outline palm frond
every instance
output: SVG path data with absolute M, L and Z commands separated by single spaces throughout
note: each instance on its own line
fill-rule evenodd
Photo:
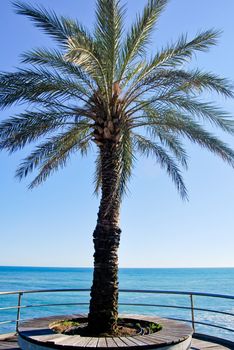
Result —
M 107 78 L 105 72 L 105 67 L 98 52 L 95 48 L 95 45 L 88 42 L 80 42 L 79 38 L 75 37 L 69 39 L 67 52 L 65 56 L 65 59 L 72 62 L 80 67 L 89 75 L 90 75 L 97 85 L 99 90 L 105 94 L 107 99 L 109 97 L 108 86 Z
M 217 45 L 217 40 L 220 35 L 220 31 L 211 29 L 199 33 L 190 41 L 187 40 L 187 35 L 183 35 L 178 39 L 176 43 L 167 46 L 157 53 L 146 66 L 139 76 L 138 81 L 144 78 L 148 75 L 152 73 L 153 70 L 162 67 L 175 67 L 181 65 L 189 60 L 191 60 L 196 51 L 200 51 L 204 52 L 208 50 L 212 46 Z
M 166 68 L 157 70 L 135 85 L 134 90 L 131 86 L 130 96 L 134 96 L 134 93 L 138 98 L 146 93 L 159 91 L 159 92 L 171 90 L 175 92 L 182 92 L 189 94 L 197 95 L 203 92 L 215 92 L 226 97 L 233 97 L 233 84 L 227 79 L 221 78 L 214 74 L 207 72 L 203 72 L 197 69 L 192 71 L 172 69 L 164 69 Z
M 181 85 L 178 88 L 183 91 L 188 92 L 195 92 L 193 93 L 205 91 L 215 92 L 226 97 L 233 97 L 233 85 L 228 79 L 219 77 L 219 76 L 209 72 L 203 72 L 198 69 L 192 71 L 186 71 L 188 72 L 183 71 L 184 77 L 184 82 L 181 81 Z
M 25 177 L 36 168 L 39 168 L 39 173 L 34 180 L 30 184 L 29 188 L 33 188 L 46 180 L 51 174 L 59 169 L 64 167 L 69 159 L 70 155 L 74 152 L 78 150 L 84 155 L 87 151 L 91 137 L 89 134 L 89 129 L 87 128 L 79 129 L 81 128 L 72 128 L 64 133 L 58 136 L 52 137 L 49 141 L 44 143 L 39 146 L 23 161 L 19 167 L 16 172 L 16 177 L 20 179 L 20 180 Z
M 80 41 L 84 40 L 87 41 L 92 42 L 92 38 L 87 29 L 76 21 L 62 16 L 58 17 L 54 11 L 49 11 L 42 6 L 34 6 L 28 3 L 25 3 L 21 1 L 17 1 L 13 3 L 16 13 L 24 15 L 34 22 L 37 27 L 41 29 L 47 34 L 48 34 L 58 41 L 58 43 L 63 44 L 66 48 L 68 41 L 68 39 L 72 37 L 79 37 Z
M 78 66 L 71 62 L 67 61 L 62 53 L 59 50 L 37 49 L 36 50 L 28 51 L 22 55 L 22 63 L 29 63 L 33 65 L 40 65 L 50 67 L 54 69 L 58 69 L 63 74 L 71 76 L 76 79 L 80 80 L 93 90 L 96 88 L 93 85 L 94 81 L 90 79 L 88 75 Z
M 124 195 L 127 194 L 128 190 L 128 184 L 132 174 L 134 163 L 136 159 L 134 153 L 134 147 L 132 139 L 131 131 L 127 128 L 125 128 L 122 132 L 122 137 L 120 147 L 120 173 L 119 188 L 120 198 L 123 198 Z
M 32 112 L 28 112 L 11 118 L 4 121 L 0 124 L 0 149 L 6 149 L 10 152 L 13 152 L 24 147 L 26 144 L 31 142 L 43 135 L 45 135 L 53 130 L 59 129 L 63 126 L 64 116 L 60 114 L 57 119 L 55 115 L 48 114 Z
M 135 86 L 131 83 L 139 74 L 145 66 L 145 62 L 143 60 L 133 65 L 132 65 L 126 69 L 125 75 L 123 79 L 122 80 L 121 85 L 124 89 L 129 83 L 130 87 L 130 91 L 134 90 Z M 126 97 L 127 96 L 127 92 L 125 92 Z
M 201 101 L 202 93 L 214 92 L 227 97 L 234 97 L 233 86 L 229 81 L 214 74 L 196 69 L 190 71 L 180 66 L 192 59 L 195 53 L 206 51 L 216 43 L 220 32 L 215 30 L 209 30 L 198 33 L 192 40 L 188 40 L 187 35 L 182 35 L 179 40 L 162 49 L 149 60 L 146 50 L 150 41 L 150 37 L 160 15 L 168 1 L 164 0 L 148 0 L 142 15 L 138 15 L 125 38 L 123 24 L 125 9 L 120 0 L 97 0 L 96 21 L 93 35 L 76 20 L 57 15 L 41 6 L 36 6 L 18 0 L 14 4 L 16 12 L 27 16 L 39 28 L 56 40 L 61 50 L 36 49 L 23 54 L 22 63 L 29 65 L 24 69 L 18 69 L 12 73 L 0 73 L 0 109 L 21 103 L 30 105 L 25 112 L 10 118 L 0 124 L 0 148 L 13 152 L 28 144 L 42 139 L 42 143 L 26 158 L 17 170 L 17 177 L 22 178 L 37 168 L 39 173 L 30 185 L 31 188 L 43 182 L 48 176 L 61 167 L 65 166 L 73 151 L 85 155 L 92 140 L 98 145 L 95 179 L 95 192 L 105 184 L 104 153 L 102 146 L 110 147 L 116 150 L 114 165 L 118 164 L 118 173 L 110 195 L 110 206 L 113 199 L 121 198 L 126 191 L 133 169 L 136 151 L 146 156 L 153 156 L 172 179 L 183 198 L 188 197 L 179 166 L 187 168 L 187 155 L 182 142 L 184 138 L 212 152 L 234 167 L 234 152 L 217 137 L 204 129 L 207 123 L 226 132 L 233 134 L 234 126 L 231 116 L 212 103 Z
M 234 168 L 234 151 L 231 149 L 223 142 L 217 137 L 206 130 L 193 120 L 190 118 L 175 112 L 176 113 L 168 115 L 168 121 L 166 118 L 163 123 L 164 127 L 168 127 L 179 135 L 186 136 L 191 142 L 196 143 L 204 148 L 208 149 L 210 151 L 220 157 Z
M 164 102 L 170 106 L 175 106 L 187 112 L 191 113 L 191 115 L 204 119 L 204 121 L 208 121 L 212 124 L 219 127 L 223 130 L 227 132 L 234 133 L 234 123 L 230 115 L 211 103 L 206 102 L 202 102 L 196 99 L 191 98 L 182 96 L 181 95 L 177 95 L 164 100 Z
M 151 118 L 150 121 L 146 115 L 146 121 L 135 125 L 135 127 L 144 127 L 148 128 L 152 126 L 156 128 L 159 127 L 163 129 L 168 132 L 169 131 L 173 133 L 178 136 L 186 137 L 193 143 L 195 143 L 204 148 L 205 148 L 221 158 L 232 166 L 234 166 L 234 151 L 231 149 L 223 142 L 217 137 L 204 129 L 200 124 L 196 122 L 190 117 L 179 112 L 175 110 L 171 110 L 170 112 L 164 114 L 163 118 Z
M 152 118 L 157 117 L 161 115 L 162 117 L 166 114 L 170 114 L 170 111 L 177 109 L 177 112 L 181 111 L 182 114 L 184 111 L 189 113 L 191 117 L 201 119 L 209 122 L 213 125 L 220 128 L 224 131 L 233 134 L 234 130 L 234 122 L 231 118 L 231 115 L 216 106 L 212 103 L 206 102 L 202 102 L 195 98 L 191 98 L 191 97 L 180 94 L 173 94 L 168 93 L 157 96 L 145 101 L 138 101 L 138 104 L 132 108 L 133 109 L 127 112 L 133 114 L 142 110 L 144 115 L 148 115 Z
M 151 156 L 155 157 L 157 162 L 161 165 L 162 168 L 166 170 L 168 174 L 176 185 L 178 191 L 183 199 L 187 199 L 187 192 L 180 170 L 175 162 L 160 145 L 138 134 L 134 134 L 134 139 L 135 145 L 138 151 L 143 155 L 147 157 Z
M 34 141 L 41 137 L 51 133 L 51 132 L 56 131 L 62 130 L 71 126 L 72 124 L 75 128 L 82 127 L 91 127 L 86 118 L 84 117 L 77 123 L 77 115 L 74 113 L 70 113 L 63 111 L 50 110 L 48 111 L 26 111 L 26 112 L 14 117 L 12 117 L 0 123 L 0 149 L 6 149 L 11 153 L 16 151 L 24 147 L 25 145 Z
M 164 8 L 168 1 L 166 0 L 148 0 L 148 2 L 144 9 L 142 16 L 138 16 L 135 22 L 132 26 L 127 36 L 126 41 L 123 45 L 122 51 L 120 55 L 118 72 L 118 80 L 121 80 L 125 73 L 127 67 L 136 57 L 145 53 L 146 46 L 149 42 L 150 36 L 157 20 L 158 20 L 159 16 Z
M 183 91 L 187 93 L 191 92 L 195 94 L 205 91 L 215 92 L 222 95 L 226 97 L 233 97 L 233 86 L 228 79 L 221 78 L 214 74 L 207 72 L 203 72 L 198 69 L 191 71 L 180 70 L 172 69 L 161 69 L 155 72 L 155 74 L 149 75 L 143 82 L 144 85 L 156 88 L 164 86 L 166 87 L 170 86 L 176 90 Z
M 151 125 L 149 120 L 149 125 L 150 126 L 146 127 L 148 133 L 151 137 L 152 140 L 160 140 L 161 143 L 168 148 L 175 157 L 181 164 L 186 170 L 188 168 L 187 159 L 187 154 L 178 136 L 174 134 L 173 133 L 172 131 L 168 130 L 167 131 L 165 127 L 160 127 L 160 125 Z
M 96 158 L 95 162 L 95 166 L 94 181 L 94 194 L 97 195 L 98 195 L 102 185 L 102 170 L 101 155 L 100 151 L 99 151 Z
M 107 76 L 107 80 L 110 91 L 112 94 L 112 86 L 115 80 L 117 59 L 119 55 L 120 46 L 123 29 L 123 23 L 125 8 L 121 6 L 119 0 L 97 0 L 96 16 L 96 20 L 95 39 L 99 48 L 99 51 L 101 55 L 103 64 L 105 67 L 105 71 Z
M 54 97 L 58 98 L 73 99 L 75 98 L 84 102 L 87 103 L 87 98 L 89 98 L 88 91 L 80 82 L 74 80 L 71 76 L 67 77 L 63 77 L 56 71 L 52 72 L 40 67 L 36 69 L 18 69 L 18 71 L 13 73 L 4 73 L 0 74 L 0 107 L 6 107 L 11 105 L 16 102 L 24 102 L 30 101 L 31 98 L 43 97 L 49 99 Z

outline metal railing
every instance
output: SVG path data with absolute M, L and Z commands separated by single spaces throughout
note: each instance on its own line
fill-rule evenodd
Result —
M 162 308 L 183 310 L 189 312 L 190 317 L 186 319 L 178 317 L 174 317 L 169 314 L 165 316 L 175 320 L 189 322 L 192 326 L 195 333 L 198 325 L 210 327 L 227 332 L 234 337 L 234 328 L 231 328 L 222 323 L 222 325 L 215 323 L 202 321 L 196 317 L 196 312 L 202 312 L 233 317 L 234 313 L 228 310 L 221 310 L 210 308 L 196 306 L 195 299 L 198 297 L 227 301 L 234 301 L 234 296 L 229 295 L 213 294 L 208 293 L 175 291 L 155 290 L 139 290 L 119 289 L 120 295 L 127 293 L 142 295 L 166 295 L 183 296 L 187 298 L 188 305 L 174 305 L 162 303 L 144 303 L 140 302 L 136 303 L 126 302 L 119 302 L 119 306 L 125 306 L 133 308 L 139 307 L 148 308 Z M 22 305 L 22 296 L 43 293 L 77 293 L 90 292 L 90 289 L 44 289 L 42 290 L 23 290 L 11 292 L 0 292 L 0 302 L 2 297 L 10 295 L 18 295 L 18 300 L 17 305 L 0 307 L 0 312 L 10 310 L 16 310 L 16 318 L 12 320 L 5 320 L 4 322 L 0 316 L 0 327 L 3 325 L 15 323 L 15 331 L 18 331 L 19 322 L 27 320 L 21 318 L 21 309 L 34 308 L 69 306 L 86 306 L 90 303 L 86 302 L 45 303 L 27 304 Z M 230 309 L 234 311 L 234 302 Z M 234 318 L 232 320 L 232 324 L 234 324 Z M 0 335 L 1 333 L 1 327 L 0 329 Z

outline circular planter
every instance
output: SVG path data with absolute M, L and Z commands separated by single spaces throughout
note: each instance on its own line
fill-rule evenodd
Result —
M 193 331 L 191 327 L 185 323 L 153 316 L 133 315 L 120 315 L 121 318 L 133 319 L 139 321 L 146 321 L 158 323 L 162 325 L 162 330 L 148 335 L 141 335 L 114 337 L 85 337 L 78 335 L 72 335 L 56 334 L 49 328 L 49 324 L 55 321 L 63 319 L 74 319 L 88 317 L 85 315 L 64 315 L 62 316 L 55 316 L 30 320 L 26 322 L 22 322 L 19 326 L 18 342 L 21 349 L 26 350 L 45 350 L 52 349 L 75 350 L 80 350 L 86 348 L 90 349 L 98 348 L 103 350 L 118 348 L 120 347 L 126 349 L 130 348 L 133 350 L 141 349 L 142 350 L 150 349 L 179 350 L 186 350 L 190 348 Z

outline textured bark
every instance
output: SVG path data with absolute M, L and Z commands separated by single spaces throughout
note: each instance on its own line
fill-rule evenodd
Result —
M 107 139 L 101 149 L 102 173 L 102 195 L 98 215 L 97 225 L 93 233 L 94 251 L 94 263 L 93 284 L 91 290 L 91 294 L 90 309 L 88 318 L 89 328 L 92 332 L 97 334 L 104 333 L 114 333 L 117 325 L 118 311 L 118 255 L 117 253 L 119 245 L 121 231 L 119 227 L 119 213 L 120 203 L 118 187 L 119 179 L 119 168 L 118 145 Z

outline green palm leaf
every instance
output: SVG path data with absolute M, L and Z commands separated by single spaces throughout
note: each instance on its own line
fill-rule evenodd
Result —
M 41 29 L 47 34 L 51 36 L 59 42 L 57 43 L 67 46 L 68 39 L 72 37 L 79 37 L 79 41 L 88 41 L 92 44 L 92 37 L 85 28 L 76 21 L 62 16 L 58 17 L 54 11 L 49 11 L 42 6 L 33 6 L 30 4 L 19 1 L 13 2 L 16 12 L 19 14 L 24 15 L 34 22 L 37 27 Z
M 206 51 L 212 46 L 216 45 L 218 37 L 220 36 L 220 31 L 214 30 L 208 30 L 198 34 L 195 38 L 190 41 L 187 40 L 187 35 L 182 35 L 175 44 L 168 45 L 168 46 L 157 53 L 146 66 L 140 75 L 138 79 L 140 80 L 150 74 L 156 69 L 159 67 L 174 67 L 180 65 L 189 60 L 191 60 L 196 51 Z
M 66 165 L 69 158 L 73 152 L 81 151 L 82 156 L 86 154 L 90 143 L 91 136 L 89 132 L 89 128 L 82 126 L 83 127 L 78 126 L 71 129 L 60 135 L 53 137 L 48 141 L 40 145 L 23 161 L 19 167 L 16 172 L 16 177 L 20 179 L 27 176 L 31 172 L 36 168 L 39 168 L 39 173 L 31 183 L 29 187 L 30 189 L 40 184 L 44 181 L 54 172 L 60 168 L 62 168 Z
M 151 156 L 155 157 L 158 163 L 160 164 L 162 168 L 166 170 L 168 174 L 172 179 L 176 186 L 180 194 L 183 199 L 187 199 L 187 191 L 180 172 L 179 168 L 175 162 L 160 145 L 140 135 L 136 134 L 134 136 L 135 145 L 137 149 L 141 154 L 146 156 L 147 157 Z
M 104 65 L 107 78 L 108 86 L 112 95 L 112 84 L 114 83 L 116 75 L 116 68 L 117 60 L 119 53 L 123 28 L 124 8 L 125 7 L 121 7 L 119 0 L 98 0 L 97 3 L 96 16 L 96 20 L 95 39 L 98 45 L 102 58 L 103 65 Z
M 167 147 L 182 166 L 186 169 L 188 168 L 187 159 L 187 154 L 178 136 L 173 133 L 172 130 L 168 130 L 164 127 L 160 127 L 160 125 L 150 125 L 150 121 L 149 123 L 149 127 L 147 129 L 149 135 L 154 139 L 159 139 L 162 144 L 163 145 Z
M 76 128 L 81 127 L 85 127 L 89 129 L 90 125 L 86 117 L 82 117 L 82 120 L 77 121 L 77 114 L 63 111 L 59 111 L 51 109 L 47 111 L 29 111 L 25 113 L 22 113 L 16 117 L 12 117 L 0 123 L 0 149 L 6 149 L 10 152 L 14 152 L 19 149 L 23 148 L 25 145 L 34 141 L 43 136 L 43 137 L 55 131 L 63 130 L 72 126 Z
M 134 114 L 134 113 L 142 111 L 142 115 L 146 115 L 152 118 L 157 118 L 159 117 L 164 118 L 164 114 L 170 114 L 170 112 L 174 113 L 175 109 L 172 108 L 177 108 L 177 112 L 182 112 L 180 113 L 189 112 L 192 118 L 203 119 L 206 123 L 207 121 L 213 125 L 218 127 L 227 132 L 232 134 L 234 131 L 234 123 L 230 115 L 211 103 L 206 102 L 202 102 L 194 98 L 184 96 L 180 94 L 174 94 L 166 93 L 168 94 L 163 94 L 149 100 L 142 101 L 138 101 L 138 104 L 129 110 L 128 113 Z M 141 121 L 138 121 L 136 125 L 141 125 Z M 136 118 L 139 120 L 139 117 Z
M 134 164 L 136 160 L 136 158 L 134 152 L 134 146 L 132 137 L 131 133 L 128 129 L 124 129 L 122 136 L 122 139 L 120 153 L 121 164 L 120 169 L 120 181 L 119 185 L 120 195 L 121 197 L 128 192 L 128 184 L 130 179 L 132 175 Z
M 197 144 L 207 149 L 213 153 L 217 155 L 227 162 L 232 166 L 234 165 L 234 151 L 231 149 L 217 137 L 213 135 L 209 132 L 205 130 L 196 122 L 190 117 L 182 114 L 172 110 L 168 114 L 164 114 L 163 118 L 151 118 L 145 117 L 146 121 L 138 123 L 132 126 L 132 128 L 138 128 L 147 127 L 153 135 L 157 135 L 157 128 L 163 129 L 167 132 L 172 132 L 178 136 L 182 136 L 188 138 L 192 142 Z
M 138 97 L 145 94 L 145 92 L 152 92 L 163 91 L 163 89 L 168 92 L 168 87 L 175 92 L 178 91 L 187 93 L 198 94 L 204 91 L 209 92 L 215 92 L 226 97 L 233 97 L 232 90 L 233 86 L 228 80 L 211 73 L 203 72 L 197 69 L 193 71 L 189 71 L 172 69 L 164 69 L 155 70 L 152 74 L 148 75 L 145 79 L 141 79 L 139 83 L 135 84 L 135 88 L 131 90 L 131 97 L 135 92 Z
M 72 62 L 67 61 L 64 56 L 61 52 L 57 50 L 39 49 L 27 52 L 22 55 L 22 63 L 29 63 L 33 65 L 39 65 L 48 67 L 52 67 L 53 69 L 57 69 L 67 76 L 70 76 L 77 79 L 83 83 L 86 84 L 88 89 L 95 90 L 95 86 L 92 86 L 93 82 L 87 74 L 77 65 Z
M 36 98 L 40 97 L 48 99 L 52 98 L 73 99 L 77 99 L 87 103 L 90 96 L 88 91 L 79 81 L 75 81 L 71 76 L 67 77 L 62 77 L 58 72 L 54 71 L 52 72 L 40 67 L 39 68 L 29 69 L 19 69 L 18 72 L 12 73 L 4 73 L 0 74 L 0 106 L 5 107 L 9 106 L 18 101 L 31 101 L 31 98 Z
M 183 143 L 184 137 L 216 154 L 232 166 L 234 158 L 233 151 L 216 136 L 206 130 L 206 124 L 233 134 L 234 128 L 232 117 L 213 103 L 203 101 L 203 93 L 217 93 L 229 98 L 233 98 L 232 84 L 227 80 L 213 73 L 186 69 L 185 63 L 191 60 L 195 53 L 206 51 L 217 42 L 219 31 L 209 30 L 198 33 L 192 40 L 188 40 L 187 35 L 182 35 L 176 42 L 158 50 L 149 60 L 146 53 L 151 36 L 160 15 L 167 4 L 167 0 L 148 0 L 142 14 L 138 16 L 125 37 L 124 21 L 125 7 L 120 0 L 97 0 L 96 17 L 93 35 L 76 20 L 55 14 L 41 6 L 36 6 L 19 1 L 14 3 L 16 12 L 26 16 L 38 27 L 59 43 L 59 48 L 52 49 L 40 48 L 29 51 L 22 55 L 22 63 L 27 66 L 10 73 L 0 73 L 0 107 L 4 108 L 20 103 L 26 105 L 26 112 L 13 116 L 0 123 L 0 148 L 13 152 L 31 143 L 41 142 L 23 163 L 16 174 L 22 178 L 37 167 L 40 171 L 32 186 L 41 183 L 51 174 L 65 164 L 73 152 L 85 153 L 93 141 L 97 146 L 97 155 L 95 181 L 96 192 L 103 187 L 103 151 L 110 146 L 109 153 L 115 148 L 119 177 L 116 181 L 111 199 L 121 198 L 126 192 L 136 159 L 135 151 L 154 156 L 172 178 L 182 196 L 186 198 L 186 191 L 179 167 L 187 168 L 187 156 Z
M 159 17 L 167 2 L 167 0 L 148 0 L 148 2 L 144 9 L 142 16 L 138 16 L 135 22 L 132 26 L 128 34 L 125 42 L 123 46 L 119 61 L 119 69 L 118 80 L 121 80 L 125 73 L 126 69 L 131 63 L 139 54 L 144 55 L 146 46 L 149 42 L 150 36 Z

